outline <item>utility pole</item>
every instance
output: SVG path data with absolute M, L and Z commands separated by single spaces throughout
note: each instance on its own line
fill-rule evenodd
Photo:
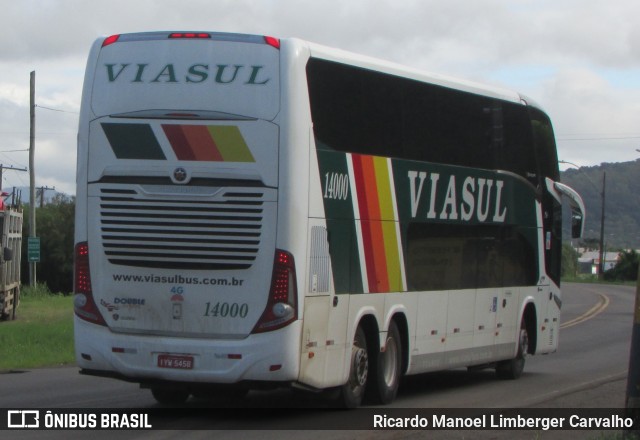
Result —
M 636 281 L 636 288 L 633 325 L 628 373 L 625 408 L 626 406 L 625 416 L 633 419 L 633 426 L 629 429 L 635 431 L 635 436 L 630 436 L 630 438 L 637 438 L 640 427 L 640 269 Z M 640 153 L 640 149 L 635 150 Z
M 601 198 L 602 209 L 601 210 L 601 221 L 599 250 L 599 259 L 598 278 L 601 282 L 604 278 L 604 275 L 606 252 L 604 248 L 604 235 L 605 213 L 605 193 L 606 175 L 606 171 L 604 171 L 603 176 Z
M 598 273 L 598 280 L 604 280 L 604 274 L 606 251 L 604 248 L 604 235 L 605 213 L 605 193 L 606 175 L 606 171 L 603 171 L 603 177 L 602 188 L 600 193 L 601 197 L 601 221 L 600 228 L 599 251 L 599 260 L 597 269 Z M 581 170 L 579 166 L 571 162 L 560 160 L 558 162 L 574 166 L 579 170 Z M 590 183 L 596 190 L 600 191 L 596 184 L 585 174 L 585 176 Z
M 30 183 L 30 232 L 29 237 L 36 238 L 36 217 L 35 206 L 36 202 L 35 191 L 35 168 L 34 164 L 35 160 L 35 71 L 30 72 L 30 136 L 29 159 Z M 30 286 L 36 286 L 36 262 L 30 262 Z
M 44 199 L 45 191 L 48 190 L 55 190 L 55 187 L 54 187 L 43 186 L 38 188 L 38 192 L 40 195 L 40 207 L 42 208 L 44 205 Z
M 11 166 L 5 166 L 2 164 L 0 164 L 0 193 L 2 190 L 2 184 L 3 172 L 5 169 L 10 170 L 22 171 L 24 172 L 28 171 L 27 168 L 18 168 Z
M 633 419 L 633 427 L 630 429 L 637 432 L 640 428 L 640 334 L 640 272 L 636 282 L 636 289 L 634 315 L 630 353 L 627 383 L 625 411 L 625 416 Z

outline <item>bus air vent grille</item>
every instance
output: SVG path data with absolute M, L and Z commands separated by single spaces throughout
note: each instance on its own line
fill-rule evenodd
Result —
M 248 269 L 253 265 L 259 250 L 262 231 L 263 209 L 263 193 L 251 187 L 247 192 L 234 188 L 210 199 L 149 195 L 139 193 L 136 189 L 124 189 L 120 186 L 111 188 L 102 188 L 100 200 L 100 221 L 102 244 L 109 263 L 122 265 L 153 268 L 218 270 L 227 269 Z

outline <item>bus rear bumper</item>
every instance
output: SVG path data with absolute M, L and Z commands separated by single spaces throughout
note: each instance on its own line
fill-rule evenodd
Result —
M 76 359 L 82 373 L 92 375 L 115 378 L 138 383 L 159 382 L 234 384 L 244 382 L 292 382 L 298 379 L 299 366 L 298 352 L 300 345 L 301 321 L 297 321 L 282 329 L 268 333 L 251 335 L 244 339 L 228 340 L 121 334 L 111 332 L 107 327 L 100 327 L 75 318 Z

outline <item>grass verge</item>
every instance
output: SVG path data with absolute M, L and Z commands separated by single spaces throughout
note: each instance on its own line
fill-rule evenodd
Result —
M 73 295 L 51 294 L 45 286 L 39 285 L 34 288 L 23 287 L 20 304 L 17 310 L 17 320 L 0 322 L 0 371 L 63 365 L 75 363 L 73 332 Z

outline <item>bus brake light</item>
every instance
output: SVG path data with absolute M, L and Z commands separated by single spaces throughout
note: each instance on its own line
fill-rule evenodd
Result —
M 169 38 L 174 39 L 210 39 L 211 35 L 207 33 L 205 33 L 199 32 L 201 33 L 193 32 L 174 32 L 169 35 Z
M 264 36 L 265 43 L 277 49 L 280 49 L 280 40 L 277 38 L 269 36 Z
M 115 35 L 112 35 L 108 37 L 103 41 L 102 46 L 103 47 L 105 47 L 117 42 L 120 37 L 119 33 Z
M 74 273 L 74 312 L 79 318 L 92 323 L 105 326 L 107 325 L 98 308 L 93 298 L 89 262 L 89 250 L 87 242 L 81 242 L 76 245 L 75 250 Z
M 277 249 L 275 256 L 273 273 L 268 302 L 262 315 L 258 322 L 254 328 L 252 333 L 260 333 L 275 330 L 283 327 L 289 324 L 297 318 L 297 293 L 295 263 L 292 255 L 288 252 Z

